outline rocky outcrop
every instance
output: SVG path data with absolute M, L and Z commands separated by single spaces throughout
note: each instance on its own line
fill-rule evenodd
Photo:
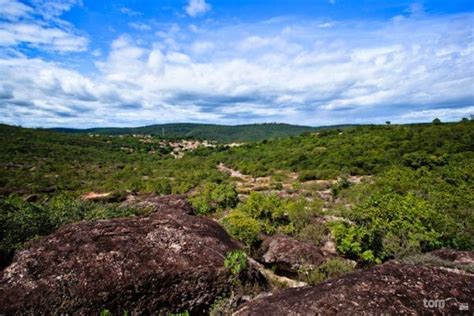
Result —
M 449 261 L 455 264 L 468 265 L 473 265 L 474 263 L 474 252 L 470 251 L 460 251 L 449 249 L 439 249 L 428 253 L 431 255 L 439 258 L 443 260 Z
M 108 309 L 114 314 L 121 314 L 125 311 L 135 314 L 156 314 L 188 310 L 192 313 L 203 313 L 218 296 L 230 290 L 232 283 L 229 273 L 223 265 L 225 253 L 240 247 L 216 222 L 206 218 L 193 216 L 191 207 L 183 199 L 175 197 L 154 197 L 155 213 L 145 216 L 90 222 L 82 222 L 65 227 L 53 234 L 30 243 L 28 248 L 17 253 L 12 264 L 0 273 L 0 314 L 96 314 L 103 309 Z
M 301 267 L 312 268 L 319 266 L 325 261 L 325 257 L 322 251 L 318 248 L 306 242 L 300 241 L 290 237 L 282 235 L 277 235 L 265 239 L 260 249 L 260 261 L 268 266 L 275 266 L 279 274 L 286 275 L 296 275 Z
M 319 314 L 330 315 L 360 315 L 397 314 L 447 314 L 456 315 L 464 313 L 471 313 L 474 306 L 474 275 L 461 275 L 436 268 L 410 265 L 393 262 L 389 262 L 369 269 L 348 274 L 337 279 L 330 280 L 311 287 L 296 288 L 284 290 L 276 294 L 254 300 L 241 306 L 235 315 L 315 315 Z

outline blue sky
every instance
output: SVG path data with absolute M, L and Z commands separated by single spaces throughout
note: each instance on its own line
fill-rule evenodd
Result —
M 135 126 L 173 122 L 205 122 L 231 124 L 262 122 L 282 122 L 315 126 L 348 123 L 383 123 L 388 120 L 398 123 L 429 121 L 436 117 L 449 122 L 474 114 L 474 2 L 470 1 L 280 0 L 269 1 L 175 0 L 94 1 L 90 0 L 0 0 L 0 122 L 17 125 L 51 127 Z

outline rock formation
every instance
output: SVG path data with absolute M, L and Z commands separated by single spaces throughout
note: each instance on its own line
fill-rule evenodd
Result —
M 0 314 L 96 314 L 103 309 L 122 315 L 125 310 L 129 313 L 160 313 L 187 311 L 194 313 L 204 313 L 213 302 L 215 298 L 229 291 L 232 286 L 230 274 L 223 264 L 226 253 L 239 247 L 238 243 L 229 237 L 223 228 L 208 218 L 193 216 L 191 206 L 180 197 L 170 197 L 154 198 L 155 212 L 145 216 L 79 223 L 67 226 L 50 235 L 31 242 L 27 248 L 18 252 L 10 265 L 0 273 Z
M 287 289 L 272 295 L 254 300 L 241 306 L 235 314 L 240 316 L 249 315 L 316 315 L 320 314 L 329 315 L 350 315 L 407 314 L 446 314 L 455 315 L 472 313 L 474 306 L 474 275 L 470 274 L 466 275 L 450 272 L 437 268 L 411 265 L 394 262 L 389 262 L 369 269 L 354 272 L 335 279 L 326 281 L 315 286 Z

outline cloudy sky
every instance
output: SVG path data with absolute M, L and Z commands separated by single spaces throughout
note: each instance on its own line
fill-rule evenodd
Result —
M 149 0 L 0 0 L 0 123 L 49 127 L 135 126 L 172 122 L 206 122 L 230 124 L 261 122 L 282 122 L 313 126 L 346 123 L 383 123 L 388 120 L 396 123 L 430 121 L 436 117 L 446 121 L 459 119 L 474 113 L 474 2 L 470 0 L 383 1 L 378 0 Z

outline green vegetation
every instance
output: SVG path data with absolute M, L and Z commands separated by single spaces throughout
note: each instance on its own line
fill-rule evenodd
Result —
M 473 121 L 454 124 L 399 126 L 395 125 L 385 126 L 366 126 L 342 130 L 326 130 L 316 133 L 251 144 L 230 149 L 222 157 L 222 161 L 233 168 L 254 176 L 270 175 L 276 170 L 286 170 L 298 172 L 300 176 L 300 181 L 319 179 L 333 179 L 340 175 L 370 175 L 377 174 L 393 166 L 406 166 L 412 163 L 421 164 L 430 168 L 441 167 L 449 162 L 458 162 L 472 158 L 473 145 L 472 140 L 474 136 Z
M 357 207 L 349 214 L 349 218 L 357 224 L 352 226 L 342 222 L 335 223 L 332 228 L 340 252 L 353 259 L 360 259 L 370 262 L 380 262 L 388 258 L 403 256 L 410 253 L 430 250 L 439 246 L 440 233 L 433 228 L 439 220 L 437 213 L 425 201 L 411 193 L 405 196 L 391 193 L 386 195 L 376 196 L 371 196 L 367 202 Z
M 310 285 L 314 285 L 318 283 L 322 282 L 326 280 L 336 278 L 342 275 L 353 271 L 354 269 L 353 265 L 345 260 L 337 258 L 333 259 L 330 259 L 325 262 L 316 268 L 310 269 L 301 269 L 299 272 L 299 278 Z
M 227 253 L 224 261 L 224 266 L 233 274 L 231 275 L 237 276 L 242 272 L 247 269 L 248 265 L 248 260 L 246 255 L 244 251 L 238 250 L 234 250 L 236 251 L 231 251 Z
M 51 199 L 48 203 L 40 204 L 27 202 L 17 196 L 11 196 L 5 199 L 0 199 L 0 250 L 1 266 L 12 256 L 15 249 L 21 248 L 24 242 L 37 237 L 51 233 L 63 225 L 84 220 L 93 220 L 132 216 L 145 214 L 148 210 L 126 207 L 113 203 L 106 204 L 83 201 L 76 199 L 66 195 L 58 195 Z
M 316 130 L 317 128 L 284 124 L 271 123 L 261 124 L 253 124 L 232 126 L 209 124 L 175 123 L 171 124 L 163 124 L 132 128 L 96 128 L 83 130 L 59 128 L 54 130 L 62 132 L 77 133 L 89 133 L 109 135 L 122 135 L 141 134 L 163 136 L 167 138 L 189 138 L 213 140 L 225 143 L 258 141 L 271 138 L 291 136 L 297 135 Z
M 260 231 L 260 225 L 258 221 L 250 217 L 245 213 L 241 211 L 236 210 L 224 218 L 222 222 L 224 226 L 227 230 L 231 236 L 243 242 L 249 247 L 253 245 L 257 242 Z
M 80 196 L 88 192 L 112 192 L 114 199 L 132 192 L 164 194 L 187 194 L 199 215 L 211 215 L 219 220 L 232 236 L 244 242 L 250 251 L 257 246 L 260 235 L 285 234 L 320 246 L 326 241 L 329 230 L 334 235 L 340 254 L 360 262 L 380 262 L 442 247 L 470 250 L 474 248 L 474 121 L 464 120 L 458 123 L 435 122 L 431 124 L 366 126 L 325 129 L 296 136 L 255 142 L 237 147 L 219 145 L 213 148 L 201 148 L 185 152 L 181 160 L 171 156 L 172 147 L 159 136 L 64 134 L 55 132 L 0 125 L 0 249 L 2 258 L 7 257 L 29 240 L 50 233 L 62 225 L 78 221 L 136 215 L 145 211 L 124 208 L 118 203 L 94 203 L 81 200 Z M 248 187 L 237 185 L 238 179 L 218 170 L 219 163 L 245 174 Z M 249 127 L 246 131 L 252 140 L 264 137 Z M 255 177 L 268 176 L 268 181 L 260 185 Z M 215 127 L 215 134 L 229 135 Z M 269 124 L 264 128 L 273 129 L 280 125 Z
M 137 191 L 164 194 L 184 193 L 197 186 L 205 180 L 212 182 L 222 182 L 228 176 L 216 170 L 214 160 L 205 158 L 210 154 L 204 149 L 185 159 L 175 159 L 169 153 L 169 149 L 149 140 L 130 136 L 103 136 L 71 135 L 0 125 L 0 196 L 12 193 L 26 194 L 52 195 L 66 191 L 78 194 L 90 191 Z M 160 139 L 151 139 L 157 143 Z
M 199 194 L 189 199 L 195 210 L 197 214 L 204 215 L 218 211 L 226 209 L 235 207 L 238 202 L 238 195 L 234 184 L 228 183 L 223 183 L 219 184 L 213 183 L 205 183 L 199 193 Z

